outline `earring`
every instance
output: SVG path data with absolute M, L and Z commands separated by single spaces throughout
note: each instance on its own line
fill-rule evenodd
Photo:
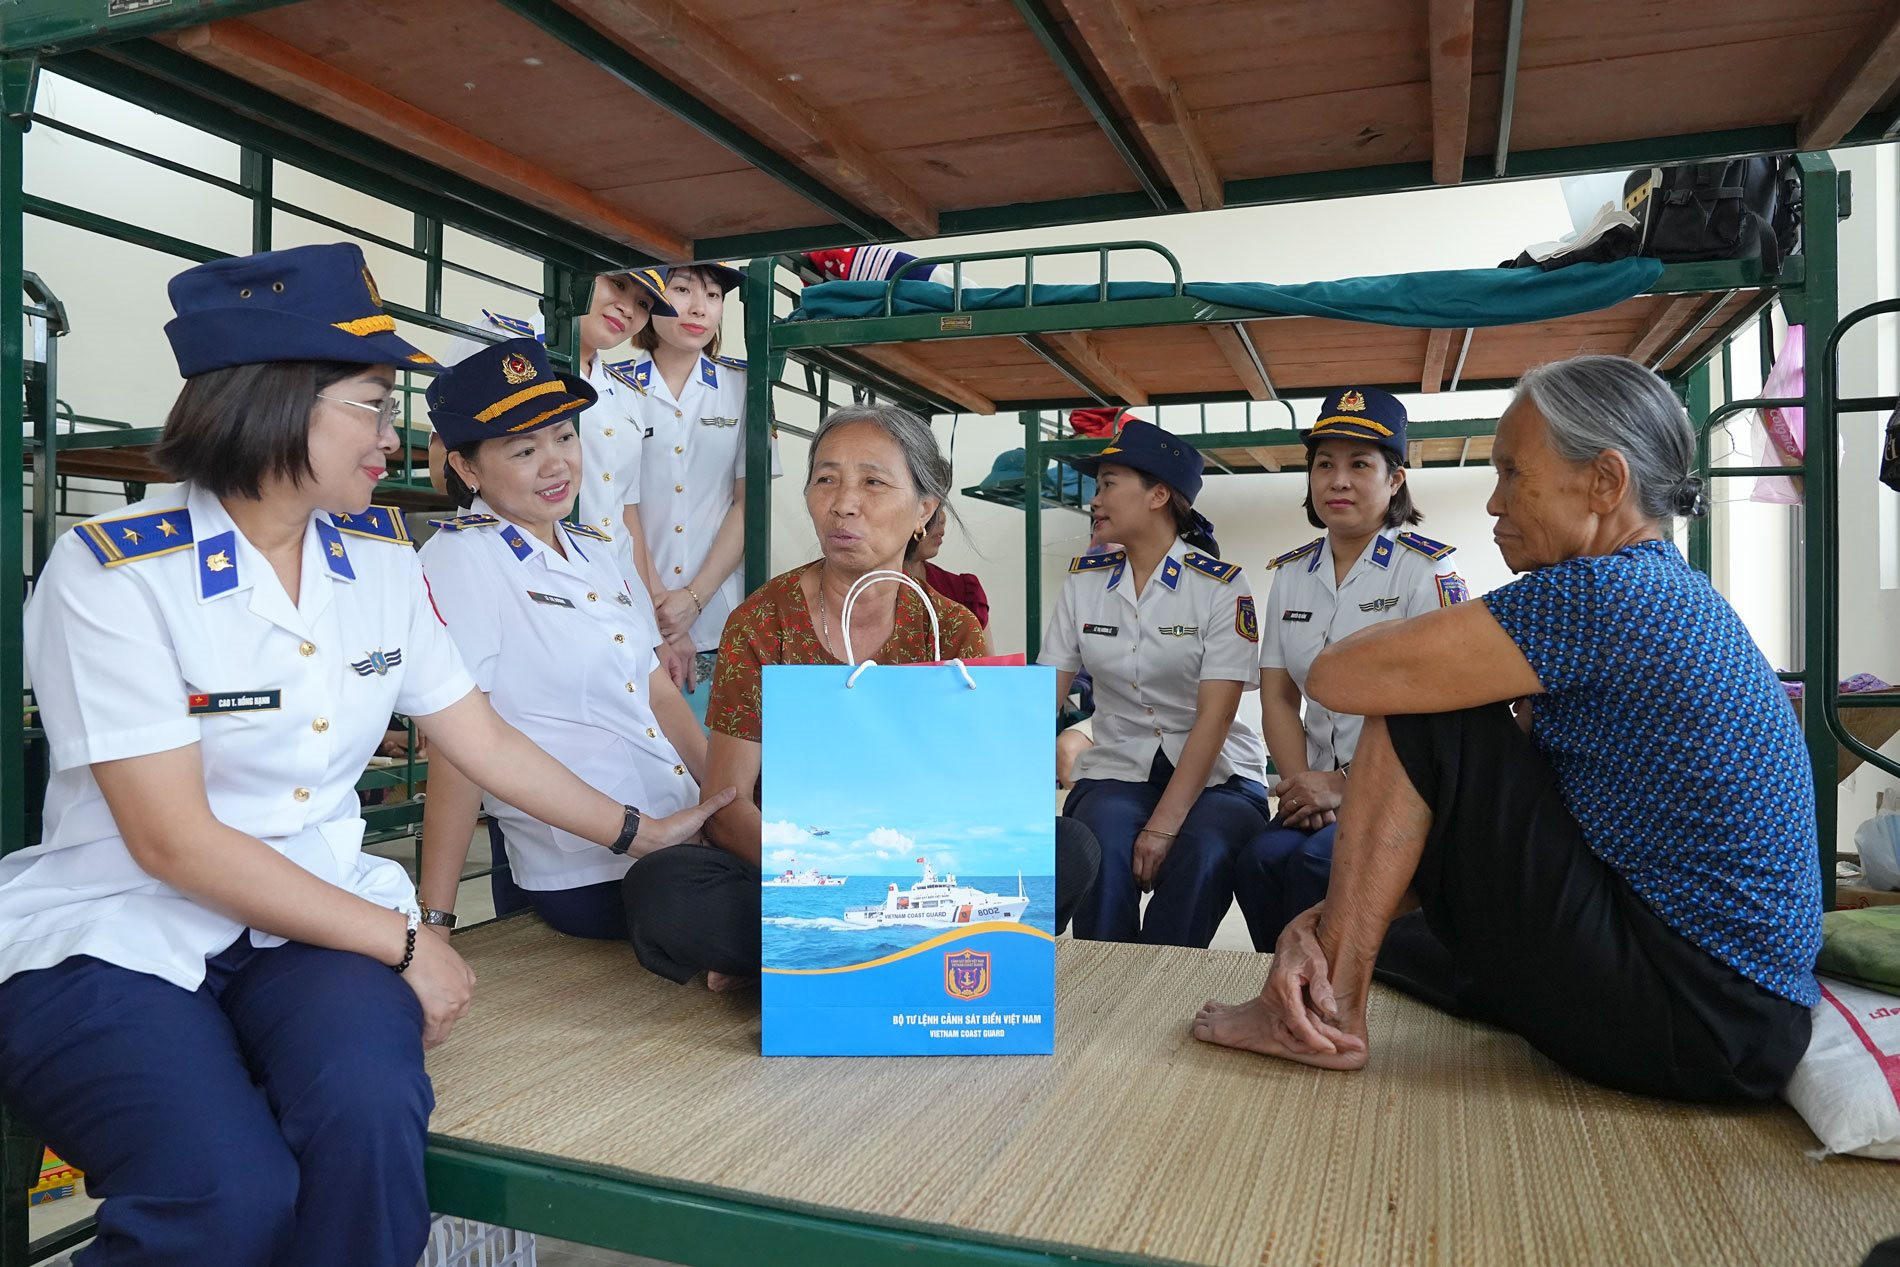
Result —
M 921 543 L 926 534 L 926 528 L 921 527 L 912 534 L 911 540 L 917 543 Z

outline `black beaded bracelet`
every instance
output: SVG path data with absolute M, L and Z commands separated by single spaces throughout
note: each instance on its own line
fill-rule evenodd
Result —
M 415 954 L 418 925 L 417 921 L 412 920 L 409 924 L 406 931 L 406 947 L 404 956 L 398 964 L 393 966 L 393 971 L 399 975 L 405 972 L 412 962 Z

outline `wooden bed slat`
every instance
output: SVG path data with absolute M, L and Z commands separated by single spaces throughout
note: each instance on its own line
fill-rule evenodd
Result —
M 1420 383 L 1420 391 L 1424 393 L 1437 393 L 1442 390 L 1447 363 L 1453 339 L 1457 331 L 1450 329 L 1436 329 L 1429 333 Z
M 815 106 L 787 83 L 785 75 L 673 0 L 568 0 L 568 7 L 632 53 L 661 67 L 671 78 L 713 102 L 795 160 L 816 178 L 887 220 L 911 238 L 932 238 L 938 234 L 937 214 L 923 196 L 874 155 L 846 125 Z M 654 59 L 655 50 L 664 50 L 663 59 Z
M 1272 386 L 1260 373 L 1247 351 L 1240 332 L 1236 327 L 1224 324 L 1206 326 L 1210 337 L 1251 398 L 1258 401 L 1273 400 L 1275 396 Z M 1266 355 L 1262 352 L 1263 364 Z
M 1093 336 L 1082 332 L 1067 332 L 1042 336 L 1057 348 L 1066 360 L 1106 395 L 1117 397 L 1126 405 L 1140 406 L 1148 404 L 1149 395 L 1125 368 L 1107 355 Z
M 1468 141 L 1472 87 L 1475 0 L 1429 0 L 1428 26 L 1429 30 L 1433 153 L 1433 181 L 1439 184 L 1453 184 L 1461 182 Z
M 954 402 L 970 412 L 986 416 L 996 414 L 995 401 L 957 379 L 935 370 L 908 349 L 888 345 L 863 347 L 856 350 L 866 359 L 901 375 L 911 382 L 938 396 Z
M 178 48 L 211 65 L 272 89 L 298 103 L 314 107 L 461 173 L 486 182 L 532 204 L 563 214 L 665 260 L 687 260 L 693 255 L 689 240 L 658 224 L 629 215 L 585 189 L 335 67 L 240 20 L 231 19 L 189 29 L 178 35 Z
M 1894 0 L 1832 74 L 1798 129 L 1798 148 L 1805 150 L 1821 150 L 1836 145 L 1859 120 L 1892 92 L 1900 75 L 1900 0 Z
M 1705 307 L 1709 297 L 1702 295 L 1682 295 L 1671 298 L 1628 351 L 1629 358 L 1647 366 L 1656 355 L 1694 319 L 1695 315 Z
M 1225 206 L 1222 179 L 1175 80 L 1169 75 L 1148 34 L 1145 20 L 1132 0 L 1064 0 L 1076 32 L 1116 88 L 1131 118 L 1189 211 L 1212 210 Z

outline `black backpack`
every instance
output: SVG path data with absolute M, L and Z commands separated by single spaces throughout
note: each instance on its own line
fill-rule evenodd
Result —
M 1637 254 L 1657 258 L 1667 263 L 1736 259 L 1759 259 L 1767 276 L 1778 273 L 1782 259 L 1798 248 L 1801 222 L 1800 184 L 1791 159 L 1784 157 L 1751 158 L 1636 170 L 1625 183 L 1624 209 L 1638 220 Z

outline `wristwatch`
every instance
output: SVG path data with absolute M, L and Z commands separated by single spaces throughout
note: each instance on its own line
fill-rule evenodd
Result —
M 454 913 L 433 908 L 426 904 L 420 904 L 420 923 L 427 925 L 439 926 L 453 929 L 458 921 Z
M 629 850 L 638 831 L 641 819 L 639 811 L 631 805 L 622 805 L 625 813 L 622 829 L 619 836 L 609 848 L 614 855 L 625 855 Z

